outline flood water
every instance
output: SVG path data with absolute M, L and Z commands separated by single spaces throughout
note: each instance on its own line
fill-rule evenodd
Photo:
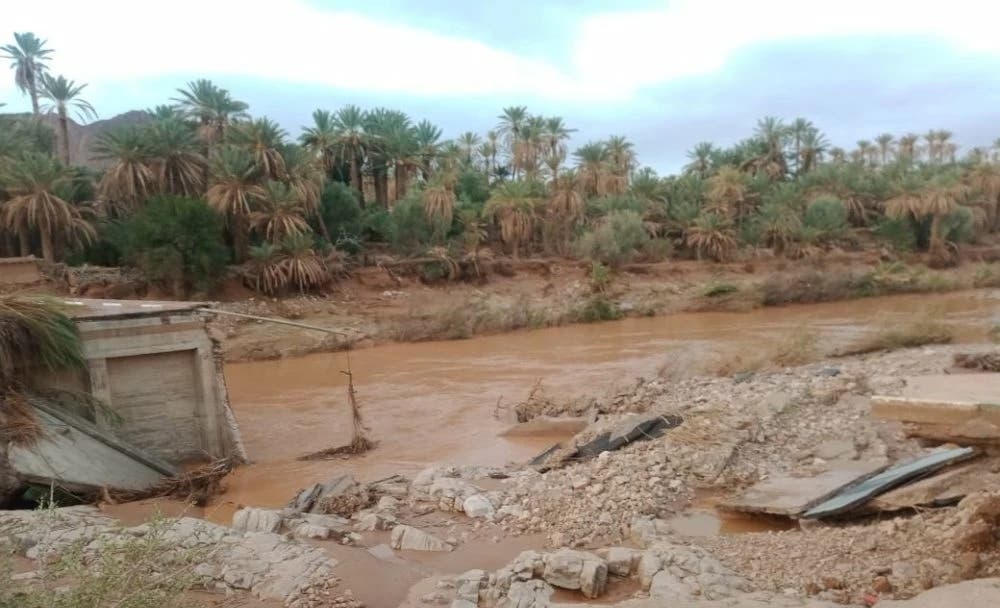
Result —
M 539 379 L 549 395 L 560 398 L 601 392 L 638 376 L 653 377 L 666 362 L 682 363 L 712 354 L 758 349 L 804 326 L 821 333 L 824 346 L 845 344 L 870 330 L 934 311 L 957 326 L 961 340 L 980 341 L 1000 318 L 1000 291 L 981 290 L 942 294 L 896 296 L 825 304 L 763 309 L 741 313 L 693 313 L 528 331 L 456 341 L 388 345 L 350 352 L 350 363 L 363 414 L 379 447 L 366 455 L 348 460 L 301 462 L 296 457 L 349 442 L 351 425 L 346 396 L 346 353 L 318 354 L 275 361 L 227 364 L 226 375 L 229 392 L 253 466 L 242 468 L 232 477 L 223 505 L 279 506 L 285 504 L 299 488 L 345 470 L 364 480 L 373 480 L 399 472 L 408 473 L 435 463 L 498 465 L 527 459 L 559 438 L 549 437 L 501 438 L 496 435 L 508 426 L 492 416 L 498 403 L 509 404 L 522 400 Z

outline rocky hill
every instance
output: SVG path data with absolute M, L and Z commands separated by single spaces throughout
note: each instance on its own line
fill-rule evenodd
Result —
M 107 164 L 92 158 L 90 148 L 97 137 L 103 132 L 130 125 L 139 125 L 152 120 L 147 112 L 134 110 L 106 119 L 98 120 L 82 125 L 70 118 L 68 128 L 70 147 L 70 157 L 72 164 L 98 169 L 102 168 Z M 57 119 L 52 115 L 43 115 L 42 120 L 56 131 L 58 138 Z M 0 114 L 0 117 L 7 116 L 14 118 L 27 117 L 27 114 Z

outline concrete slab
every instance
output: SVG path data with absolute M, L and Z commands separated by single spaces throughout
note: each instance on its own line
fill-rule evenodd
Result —
M 812 477 L 775 476 L 756 484 L 740 495 L 717 505 L 720 509 L 740 512 L 769 514 L 782 516 L 795 517 L 834 494 L 860 477 L 873 474 L 885 468 L 887 462 L 883 460 L 840 462 L 831 464 L 830 470 Z
M 981 374 L 933 375 L 907 378 L 907 384 L 901 395 L 891 396 L 873 396 L 871 402 L 871 412 L 874 418 L 902 422 L 908 435 L 940 441 L 976 445 L 1000 443 L 1000 373 L 982 373 Z
M 861 479 L 840 491 L 832 497 L 804 513 L 803 517 L 807 519 L 816 519 L 835 516 L 850 512 L 864 504 L 872 498 L 909 482 L 955 463 L 970 459 L 976 455 L 975 448 L 956 448 L 956 449 L 936 451 L 924 456 L 895 466 L 880 473 Z
M 889 512 L 923 506 L 929 507 L 953 504 L 971 492 L 983 490 L 1000 490 L 1000 472 L 996 472 L 1000 466 L 998 459 L 991 459 L 962 464 L 946 469 L 935 475 L 893 490 L 874 498 L 863 507 L 864 512 Z
M 61 301 L 66 307 L 67 314 L 76 319 L 81 320 L 128 318 L 159 315 L 164 313 L 190 311 L 207 306 L 204 302 L 153 301 L 139 300 L 116 300 L 104 299 L 68 298 Z

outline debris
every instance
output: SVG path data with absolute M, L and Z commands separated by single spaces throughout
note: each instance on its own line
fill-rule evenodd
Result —
M 751 487 L 741 494 L 718 505 L 720 509 L 734 511 L 796 517 L 812 506 L 818 504 L 858 479 L 883 470 L 886 464 L 884 460 L 874 460 L 861 462 L 843 463 L 813 477 L 794 477 L 786 475 L 774 476 Z
M 293 510 L 305 513 L 335 514 L 347 517 L 371 503 L 371 497 L 367 490 L 349 474 L 344 474 L 335 477 L 325 483 L 312 485 L 300 491 L 288 506 Z
M 879 608 L 943 608 L 947 607 L 976 608 L 994 608 L 1000 605 L 1000 577 L 967 581 L 941 587 L 927 591 L 912 599 L 906 600 L 883 600 L 878 603 Z
M 131 501 L 162 497 L 170 497 L 193 502 L 199 506 L 204 506 L 214 496 L 222 492 L 222 480 L 232 472 L 239 462 L 234 455 L 192 469 L 180 474 L 162 479 L 153 485 L 142 490 L 112 489 L 107 494 L 116 501 Z
M 928 455 L 894 467 L 873 476 L 863 478 L 841 491 L 834 497 L 811 509 L 802 515 L 806 520 L 840 515 L 862 505 L 873 497 L 948 465 L 968 459 L 977 454 L 974 448 L 957 448 L 955 449 L 935 452 Z
M 873 396 L 871 412 L 875 418 L 902 422 L 909 436 L 965 445 L 988 444 L 1000 444 L 1000 404 L 996 403 L 1000 394 L 1000 374 L 966 374 L 962 375 L 932 375 L 907 378 L 907 387 L 902 396 Z
M 393 528 L 390 539 L 390 547 L 399 550 L 432 551 L 452 551 L 453 547 L 445 541 L 419 529 L 408 525 L 400 525 Z
M 620 422 L 614 429 L 601 434 L 591 441 L 577 448 L 574 457 L 585 459 L 592 458 L 605 451 L 614 451 L 634 441 L 652 439 L 660 436 L 668 430 L 679 426 L 684 420 L 678 415 L 654 415 L 648 416 L 632 415 Z
M 990 372 L 1000 372 L 1000 352 L 987 352 L 983 353 L 956 353 L 953 357 L 953 363 L 955 367 L 966 369 L 971 369 Z
M 566 549 L 552 553 L 543 557 L 544 567 L 541 577 L 548 583 L 556 587 L 573 590 L 580 590 L 583 595 L 588 598 L 595 598 L 604 594 L 607 578 L 607 566 L 603 560 L 590 553 Z
M 890 491 L 874 498 L 863 507 L 866 512 L 890 512 L 919 507 L 939 507 L 957 503 L 963 497 L 984 488 L 1000 488 L 1000 474 L 992 471 L 997 465 L 996 459 L 969 463 L 946 469 L 932 476 Z

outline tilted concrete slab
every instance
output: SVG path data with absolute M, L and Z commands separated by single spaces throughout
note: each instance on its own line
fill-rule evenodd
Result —
M 908 435 L 946 442 L 950 441 L 962 444 L 985 444 L 1000 443 L 1000 374 L 985 373 L 981 374 L 933 375 L 907 378 L 907 385 L 900 396 L 873 396 L 871 402 L 871 412 L 874 418 L 902 422 Z
M 31 447 L 10 447 L 10 459 L 13 467 L 25 481 L 41 484 L 55 483 L 72 491 L 91 491 L 104 487 L 132 490 L 142 490 L 160 481 L 167 475 L 177 473 L 171 467 L 111 436 L 107 436 L 86 421 L 67 413 L 59 413 L 55 409 L 35 405 L 32 410 L 44 429 L 43 438 Z
M 719 509 L 749 513 L 759 513 L 792 517 L 796 517 L 814 505 L 825 500 L 861 477 L 873 474 L 885 468 L 887 461 L 882 459 L 869 461 L 854 461 L 830 464 L 832 468 L 813 477 L 774 476 L 751 487 L 741 494 L 718 505 Z
M 862 512 L 890 512 L 919 507 L 929 507 L 953 504 L 965 496 L 976 491 L 1000 489 L 1000 471 L 1000 460 L 994 458 L 957 465 L 943 470 L 932 476 L 890 491 L 872 499 L 862 508 Z

